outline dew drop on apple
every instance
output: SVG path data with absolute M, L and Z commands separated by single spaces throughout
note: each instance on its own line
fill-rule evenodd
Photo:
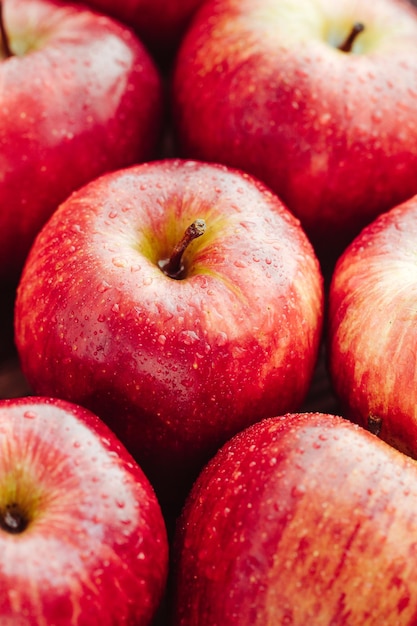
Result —
M 219 347 L 225 346 L 228 342 L 228 338 L 227 334 L 223 331 L 221 331 L 217 334 L 216 339 L 216 345 Z
M 119 268 L 123 268 L 127 267 L 127 261 L 124 259 L 120 257 L 113 257 L 112 260 L 112 262 L 114 266 Z
M 305 493 L 305 488 L 301 485 L 296 485 L 292 487 L 291 492 L 291 496 L 297 498 L 304 495 Z
M 99 293 L 103 293 L 110 289 L 110 284 L 105 281 L 103 281 L 97 286 L 97 290 Z
M 179 340 L 186 345 L 191 345 L 196 342 L 200 340 L 198 336 L 194 331 L 190 330 L 183 330 L 179 335 Z
M 33 411 L 28 410 L 23 413 L 23 417 L 27 419 L 35 419 L 37 416 L 37 414 Z

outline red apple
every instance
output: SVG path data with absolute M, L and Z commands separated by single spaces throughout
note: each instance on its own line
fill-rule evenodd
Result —
M 417 239 L 417 196 L 377 218 L 359 235 L 339 260 L 332 279 L 329 295 L 328 361 L 333 386 L 343 405 L 346 416 L 367 428 L 376 429 L 383 439 L 412 456 L 417 457 L 417 391 L 416 387 L 417 315 L 416 243 Z
M 317 259 L 300 225 L 272 192 L 246 174 L 215 165 L 170 159 L 132 167 L 101 177 L 77 192 L 59 207 L 34 243 L 19 284 L 15 313 L 16 342 L 24 375 L 36 393 L 61 396 L 91 408 L 108 423 L 140 463 L 155 485 L 169 485 L 166 491 L 177 495 L 183 483 L 188 485 L 206 460 L 234 433 L 258 419 L 300 406 L 308 389 L 316 361 L 322 326 L 323 286 Z M 194 220 L 205 220 L 207 231 L 188 246 L 182 258 L 183 270 L 166 275 L 163 265 Z
M 81 626 L 149 626 L 159 604 L 165 584 L 167 569 L 167 539 L 164 520 L 153 490 L 142 471 L 109 429 L 93 414 L 82 408 L 60 400 L 34 397 L 0 401 L 0 624 L 24 624 L 28 626 L 76 625 Z
M 194 486 L 179 521 L 174 544 L 174 626 L 264 626 L 268 625 L 317 626 L 377 626 L 381 625 L 412 626 L 417 622 L 417 588 L 415 584 L 417 520 L 417 466 L 413 461 L 365 430 L 340 417 L 323 414 L 294 414 L 265 420 L 240 433 L 222 448 L 203 471 Z
M 204 0 L 121 0 L 116 3 L 112 0 L 84 0 L 84 3 L 104 13 L 112 16 L 131 26 L 155 56 L 159 60 L 167 61 L 175 55 L 178 46 L 195 12 Z
M 7 56 L 7 44 L 4 38 L 0 64 L 0 80 L 2 87 L 0 114 L 1 173 L 0 180 L 0 279 L 14 279 L 20 271 L 34 237 L 55 208 L 74 190 L 101 174 L 151 157 L 158 139 L 161 114 L 161 81 L 154 63 L 144 47 L 128 28 L 115 21 L 86 9 L 52 0 L 5 0 L 3 20 L 11 56 Z
M 377 215 L 417 193 L 417 125 L 415 112 L 417 107 L 417 9 L 404 0 L 380 0 L 374 4 L 352 0 L 302 0 L 296 3 L 285 0 L 216 0 L 203 4 L 185 35 L 176 60 L 173 81 L 173 112 L 179 155 L 224 163 L 246 170 L 266 182 L 301 221 L 321 257 L 333 260 L 361 229 Z

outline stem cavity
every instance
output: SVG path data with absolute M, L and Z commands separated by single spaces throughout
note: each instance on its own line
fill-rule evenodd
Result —
M 7 532 L 11 534 L 18 534 L 24 531 L 27 526 L 29 521 L 26 516 L 18 505 L 18 504 L 13 502 L 13 503 L 6 505 L 3 510 L 0 510 L 0 528 Z
M 203 235 L 206 230 L 206 222 L 202 219 L 196 219 L 186 230 L 182 238 L 175 246 L 170 257 L 166 259 L 159 261 L 158 264 L 162 271 L 168 276 L 175 279 L 180 279 L 184 278 L 185 272 L 185 267 L 183 263 L 183 255 L 190 243 L 195 239 Z

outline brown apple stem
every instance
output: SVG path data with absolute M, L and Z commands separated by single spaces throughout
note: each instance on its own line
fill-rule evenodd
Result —
M 372 433 L 377 436 L 379 436 L 381 431 L 382 425 L 382 418 L 378 416 L 371 414 L 368 417 L 368 430 Z
M 353 44 L 356 38 L 365 28 L 363 24 L 358 22 L 354 24 L 351 31 L 343 44 L 338 48 L 343 52 L 351 52 Z
M 170 257 L 169 258 L 159 262 L 159 266 L 165 274 L 172 278 L 181 278 L 184 271 L 184 267 L 182 261 L 184 252 L 192 241 L 205 233 L 206 229 L 206 222 L 202 219 L 198 218 L 187 228 L 182 238 L 175 246 Z
M 0 0 L 0 26 L 1 48 L 4 57 L 7 58 L 13 56 L 10 46 L 8 34 L 6 30 L 4 22 L 4 17 L 3 2 L 4 1 Z
M 0 511 L 0 528 L 9 533 L 13 534 L 17 534 L 23 532 L 27 526 L 28 521 L 16 503 L 13 503 L 6 506 L 4 509 Z

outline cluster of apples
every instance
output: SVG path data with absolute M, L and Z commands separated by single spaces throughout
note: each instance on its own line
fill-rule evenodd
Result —
M 417 505 L 416 321 L 417 161 L 417 10 L 409 0 L 337 0 L 84 0 L 3 0 L 0 4 L 0 200 L 0 279 L 13 293 L 13 341 L 26 392 L 0 400 L 0 624 L 58 626 L 227 626 L 306 625 L 323 626 L 412 625 L 416 623 Z M 323 351 L 340 412 L 308 411 L 305 404 Z

